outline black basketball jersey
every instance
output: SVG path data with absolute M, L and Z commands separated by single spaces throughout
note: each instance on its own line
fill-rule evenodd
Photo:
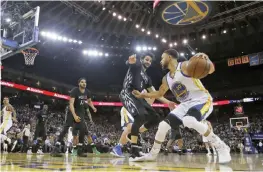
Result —
M 78 87 L 74 87 L 76 88 L 73 88 L 70 94 L 71 99 L 72 98 L 76 98 L 75 99 L 74 105 L 75 111 L 77 114 L 78 115 L 83 115 L 85 114 L 85 110 L 86 108 L 85 109 L 86 104 L 85 106 L 87 100 L 91 98 L 91 94 L 89 90 L 87 89 L 85 89 L 84 93 L 80 92 L 79 88 Z
M 143 68 L 142 64 L 141 64 L 140 60 L 137 59 L 136 63 L 134 64 L 130 64 L 123 83 L 123 89 L 127 89 L 130 91 L 136 90 L 141 91 L 148 88 L 152 86 L 152 82 L 150 78 L 146 73 Z
M 38 120 L 37 121 L 38 126 L 39 125 L 43 125 L 43 127 L 46 123 L 48 115 L 47 111 L 42 110 L 38 112 L 37 115 L 36 114 Z

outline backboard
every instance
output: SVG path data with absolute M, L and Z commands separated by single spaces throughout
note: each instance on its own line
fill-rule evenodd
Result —
M 249 122 L 248 117 L 238 117 L 236 118 L 230 118 L 230 128 L 233 128 L 238 129 L 240 127 L 241 129 L 248 128 L 249 126 Z
M 20 53 L 21 51 L 33 46 L 38 43 L 38 38 L 39 30 L 38 26 L 39 20 L 40 7 L 38 6 L 24 13 L 25 9 L 21 7 L 22 2 L 20 2 L 9 4 L 9 0 L 5 6 L 1 11 L 1 37 L 0 50 L 1 60 L 3 60 L 17 53 Z

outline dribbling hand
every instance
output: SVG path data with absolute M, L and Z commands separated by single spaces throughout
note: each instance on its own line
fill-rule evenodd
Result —
M 142 97 L 141 93 L 137 90 L 133 90 L 132 93 L 136 98 L 142 98 Z
M 80 122 L 81 120 L 82 119 L 78 116 L 74 116 L 74 118 L 76 122 Z
M 173 109 L 175 109 L 176 105 L 176 103 L 170 101 L 168 105 L 171 112 Z

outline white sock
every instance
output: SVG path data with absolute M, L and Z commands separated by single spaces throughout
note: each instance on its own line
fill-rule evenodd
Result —
M 156 134 L 155 139 L 156 141 L 154 142 L 154 144 L 151 150 L 151 153 L 156 154 L 158 154 L 160 152 L 161 144 L 155 142 L 158 141 L 159 142 L 161 142 L 162 143 L 164 140 L 168 131 L 172 128 L 170 126 L 167 122 L 163 121 L 159 123 L 158 130 Z
M 153 154 L 158 154 L 160 152 L 161 144 L 154 142 L 154 144 L 150 152 Z
M 209 148 L 206 148 L 208 153 L 211 153 Z
M 213 150 L 213 154 L 216 154 L 216 151 L 214 146 L 211 146 Z

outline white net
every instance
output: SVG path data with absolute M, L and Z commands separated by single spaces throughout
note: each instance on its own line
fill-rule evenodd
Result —
M 28 66 L 34 65 L 35 58 L 39 53 L 40 52 L 36 49 L 34 48 L 31 48 L 27 49 L 22 51 L 22 52 L 24 56 L 25 61 L 25 65 L 29 65 Z

